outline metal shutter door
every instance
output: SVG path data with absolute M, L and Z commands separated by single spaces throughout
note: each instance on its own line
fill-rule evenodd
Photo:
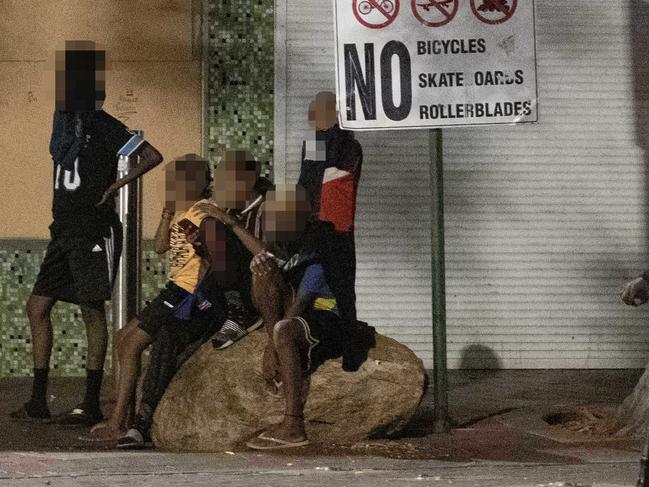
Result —
M 449 367 L 586 368 L 644 367 L 649 347 L 645 310 L 625 308 L 616 297 L 624 280 L 643 270 L 647 262 L 646 162 L 640 144 L 647 132 L 637 112 L 648 107 L 646 90 L 635 89 L 649 69 L 633 49 L 644 50 L 649 15 L 640 2 L 577 0 L 566 2 L 536 1 L 540 124 L 535 126 L 445 130 L 448 336 Z M 430 278 L 430 243 L 427 132 L 359 133 L 366 154 L 357 212 L 358 294 L 359 316 L 414 349 L 428 366 L 432 365 Z M 332 2 L 286 0 L 277 3 L 277 30 L 275 152 L 278 180 L 297 181 L 301 142 L 307 134 L 306 114 L 308 102 L 316 92 L 334 87 Z

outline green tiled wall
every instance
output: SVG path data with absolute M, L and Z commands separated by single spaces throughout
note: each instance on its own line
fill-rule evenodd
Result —
M 209 0 L 209 21 L 207 121 L 208 128 L 206 146 L 209 158 L 215 163 L 218 143 L 230 148 L 248 148 L 263 164 L 265 175 L 271 175 L 273 126 L 273 0 Z M 24 309 L 48 242 L 28 240 L 0 240 L 0 377 L 30 375 L 32 367 L 29 325 Z M 85 358 L 85 329 L 77 306 L 60 303 L 55 308 L 52 315 L 55 333 L 51 375 L 68 376 L 83 375 Z M 150 250 L 144 250 L 142 275 L 143 287 L 142 297 L 145 301 L 153 298 L 165 281 L 165 257 L 158 256 Z
M 30 375 L 32 367 L 29 323 L 25 311 L 25 304 L 33 286 L 47 246 L 47 241 L 23 240 L 0 240 L 0 377 Z M 73 376 L 83 374 L 85 366 L 85 352 L 86 348 L 85 329 L 78 306 L 58 302 L 53 311 L 54 343 L 51 364 L 51 374 L 57 376 Z M 142 293 L 143 305 L 155 297 L 165 282 L 166 268 L 166 261 L 151 250 L 152 245 L 147 243 L 143 255 L 142 278 L 143 286 Z M 110 317 L 110 305 L 106 307 Z
M 207 105 L 207 152 L 210 159 L 215 163 L 217 145 L 222 144 L 229 148 L 241 148 L 250 150 L 257 159 L 262 162 L 266 175 L 270 175 L 272 160 L 273 122 L 274 48 L 273 38 L 274 26 L 273 7 L 275 3 L 271 0 L 211 0 L 210 5 L 210 20 L 208 53 L 209 59 Z

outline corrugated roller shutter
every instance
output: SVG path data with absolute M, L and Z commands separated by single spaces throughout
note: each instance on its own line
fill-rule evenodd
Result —
M 644 367 L 649 353 L 649 323 L 646 309 L 630 309 L 621 304 L 617 295 L 625 279 L 649 267 L 646 197 L 649 180 L 644 149 L 649 119 L 649 68 L 644 57 L 649 21 L 649 7 L 641 2 L 582 0 L 563 2 L 536 0 L 540 124 L 528 126 L 445 130 L 447 255 L 448 349 L 450 367 L 559 368 Z M 407 343 L 430 366 L 432 362 L 430 279 L 430 228 L 427 132 L 359 133 L 365 156 L 357 216 L 358 292 L 360 317 L 378 327 L 379 331 Z M 277 2 L 278 25 L 287 27 L 277 36 L 276 165 L 289 182 L 297 181 L 301 142 L 307 134 L 306 113 L 309 100 L 317 91 L 334 88 L 332 6 L 330 1 L 290 0 Z

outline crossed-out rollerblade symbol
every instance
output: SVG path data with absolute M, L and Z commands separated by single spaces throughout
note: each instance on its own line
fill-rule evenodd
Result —
M 514 14 L 517 7 L 518 0 L 482 0 L 479 2 L 476 0 L 470 0 L 472 12 L 481 21 L 488 24 L 498 24 L 508 21 Z

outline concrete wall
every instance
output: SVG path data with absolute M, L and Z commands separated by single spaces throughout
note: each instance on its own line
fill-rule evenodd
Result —
M 134 129 L 144 130 L 147 139 L 160 150 L 167 160 L 189 152 L 201 153 L 202 90 L 201 85 L 200 37 L 193 21 L 194 2 L 178 0 L 99 1 L 79 0 L 0 0 L 0 166 L 3 176 L 0 180 L 0 222 L 3 238 L 46 238 L 51 220 L 51 159 L 48 149 L 54 100 L 54 50 L 63 47 L 66 39 L 94 40 L 106 46 L 113 69 L 108 73 L 106 110 Z M 163 202 L 163 170 L 159 167 L 146 177 L 144 205 L 144 237 L 152 237 Z

